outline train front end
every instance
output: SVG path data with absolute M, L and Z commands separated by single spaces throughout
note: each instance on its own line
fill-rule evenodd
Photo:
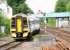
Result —
M 29 33 L 28 21 L 27 17 L 17 16 L 16 17 L 12 17 L 11 22 L 11 27 L 10 31 L 11 29 L 11 34 L 13 38 L 18 40 L 19 39 L 27 39 L 30 32 Z

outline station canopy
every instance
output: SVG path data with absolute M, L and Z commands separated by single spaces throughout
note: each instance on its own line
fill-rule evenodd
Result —
M 56 12 L 52 13 L 46 13 L 46 15 L 44 16 L 40 16 L 43 17 L 70 17 L 70 12 Z

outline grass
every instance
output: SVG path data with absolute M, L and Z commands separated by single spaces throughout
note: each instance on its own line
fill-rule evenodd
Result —
M 9 35 L 5 33 L 1 33 L 0 31 L 0 37 L 5 37 Z
M 48 35 L 42 35 L 38 34 L 38 35 L 33 36 L 33 38 L 38 39 L 47 39 Z
M 54 18 L 48 18 L 48 26 L 52 27 L 56 27 L 56 19 Z

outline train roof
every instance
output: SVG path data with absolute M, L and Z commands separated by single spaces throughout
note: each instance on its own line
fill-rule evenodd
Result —
M 14 17 L 19 16 L 26 17 L 28 16 L 22 13 L 20 13 L 13 16 Z
M 34 14 L 28 15 L 22 14 L 24 13 L 20 13 L 13 16 L 14 17 L 19 16 L 26 17 L 31 21 L 39 20 L 39 18 L 37 18 Z
M 28 17 L 30 21 L 39 20 L 39 18 L 38 18 L 34 15 L 29 15 Z

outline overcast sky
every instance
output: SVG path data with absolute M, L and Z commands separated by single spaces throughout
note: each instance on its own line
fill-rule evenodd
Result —
M 27 0 L 26 2 L 28 5 L 35 13 L 39 11 L 37 10 L 41 10 L 41 11 L 49 13 L 49 12 L 53 12 L 55 8 L 56 2 L 58 0 Z

